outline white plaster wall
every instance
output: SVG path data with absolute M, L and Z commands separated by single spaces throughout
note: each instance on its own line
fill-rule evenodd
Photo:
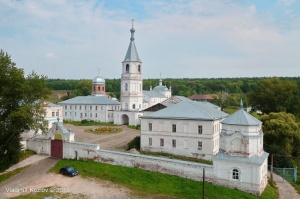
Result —
M 191 157 L 200 157 L 209 160 L 211 160 L 214 154 L 218 153 L 219 149 L 219 133 L 216 127 L 214 132 L 213 129 L 213 125 L 219 123 L 219 121 L 212 122 L 212 121 L 183 120 L 159 119 L 141 118 L 141 150 L 149 151 L 164 152 Z M 202 125 L 202 134 L 198 134 L 198 125 Z M 172 132 L 172 125 L 176 123 L 176 132 Z M 198 149 L 198 141 L 202 141 L 202 149 Z M 164 139 L 164 146 L 160 146 L 160 139 Z M 176 140 L 176 147 L 172 147 L 172 140 Z M 149 131 L 149 123 L 152 123 L 152 131 Z M 152 138 L 152 146 L 149 145 L 149 138 Z
M 261 183 L 266 177 L 267 176 L 262 176 L 262 172 L 261 171 L 262 165 L 255 164 L 248 162 L 239 162 L 224 160 L 213 160 L 213 166 L 214 176 L 213 178 L 216 183 L 219 184 L 229 187 L 236 188 L 245 191 L 260 195 L 261 193 Z M 239 176 L 239 180 L 236 180 L 232 179 L 232 173 L 233 169 L 237 169 L 240 171 Z

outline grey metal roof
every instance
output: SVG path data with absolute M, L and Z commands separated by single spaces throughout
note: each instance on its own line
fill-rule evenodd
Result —
M 99 84 L 97 83 L 105 84 L 105 79 L 102 77 L 98 75 L 98 77 L 97 75 L 94 79 L 93 77 L 92 83 L 94 83 Z
M 209 102 L 198 102 L 190 100 L 186 97 L 184 100 L 178 103 L 171 106 L 167 106 L 167 108 L 151 113 L 146 116 L 140 117 L 143 118 L 156 118 L 161 119 L 159 118 L 170 119 L 182 119 L 203 120 L 214 120 L 226 117 L 228 115 L 227 114 L 214 108 Z M 181 99 L 184 97 L 180 97 Z
M 166 91 L 169 89 L 167 87 L 162 85 L 159 85 L 155 87 L 152 89 L 155 91 Z
M 143 94 L 148 95 L 150 97 L 164 98 L 168 98 L 167 97 L 160 93 L 153 90 L 149 91 L 145 90 L 143 90 Z
M 62 107 L 60 105 L 54 104 L 50 102 L 46 102 L 45 101 L 44 106 L 53 107 Z
M 134 41 L 134 33 L 135 31 L 133 27 L 130 31 L 131 31 L 131 37 L 130 41 L 131 39 L 126 55 L 124 61 L 141 61 L 138 55 L 138 54 Z
M 220 152 L 212 158 L 214 159 L 212 160 L 225 160 L 238 162 L 251 163 L 258 164 L 262 164 L 268 157 L 269 153 L 263 152 L 263 154 L 261 156 L 255 155 L 250 156 L 252 157 L 246 157 L 248 158 L 235 156 L 226 155 L 225 153 L 221 152 Z
M 252 126 L 260 125 L 262 122 L 257 119 L 242 109 L 240 109 L 228 117 L 224 120 L 221 122 L 224 124 L 235 125 Z
M 79 104 L 86 105 L 84 104 L 95 105 L 119 105 L 120 103 L 109 98 L 105 96 L 95 96 L 89 95 L 91 96 L 78 96 L 71 99 L 70 99 L 57 103 L 63 105 L 68 104 L 72 104 L 76 105 Z

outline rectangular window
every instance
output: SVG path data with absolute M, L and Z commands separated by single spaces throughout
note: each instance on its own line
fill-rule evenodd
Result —
M 198 134 L 202 134 L 202 125 L 198 125 Z
M 92 113 L 90 113 L 90 117 L 92 117 Z
M 184 133 L 189 133 L 189 125 L 188 124 L 184 124 Z
M 176 140 L 174 138 L 172 141 L 172 147 L 176 147 Z
M 77 110 L 77 105 L 75 105 L 75 110 Z
M 75 118 L 76 116 L 76 111 L 75 113 Z
M 59 116 L 59 112 L 56 112 L 56 116 Z
M 201 150 L 202 148 L 202 141 L 198 141 L 198 149 Z
M 65 116 L 67 116 L 67 112 L 65 112 Z
M 85 113 L 85 118 L 87 115 L 87 113 Z
M 83 113 L 80 113 L 80 118 L 84 117 L 83 116 Z
M 67 105 L 65 105 L 65 109 L 67 110 Z
M 97 106 L 96 105 L 95 110 L 97 110 Z
M 152 131 L 152 123 L 147 124 L 149 125 L 149 131 Z
M 81 104 L 79 108 L 81 111 Z
M 149 138 L 149 146 L 152 146 L 152 138 Z
M 92 106 L 90 106 L 90 110 L 92 110 Z
M 70 104 L 70 109 L 72 109 L 72 106 Z
M 87 107 L 85 104 L 85 109 L 86 111 Z
M 56 116 L 55 115 L 55 112 L 52 112 L 52 117 Z
M 164 146 L 164 139 L 161 138 L 160 141 L 160 146 Z
M 97 113 L 95 113 L 95 117 L 97 118 Z
M 176 132 L 176 124 L 172 124 L 172 132 Z

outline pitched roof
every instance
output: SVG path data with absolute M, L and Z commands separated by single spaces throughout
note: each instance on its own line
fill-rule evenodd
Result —
M 257 119 L 242 109 L 240 109 L 228 117 L 224 120 L 223 119 L 222 124 L 236 125 L 253 126 L 260 125 L 262 122 Z
M 119 105 L 120 103 L 109 98 L 105 96 L 94 96 L 91 95 L 87 96 L 78 96 L 71 99 L 66 100 L 58 103 L 59 104 L 63 104 L 61 105 L 68 104 L 81 104 L 86 105 L 84 104 L 98 105 L 96 104 L 102 105 L 100 104 L 107 105 Z
M 138 55 L 138 54 L 134 41 L 134 35 L 135 29 L 133 28 L 129 31 L 131 31 L 131 35 L 130 42 L 126 55 L 124 61 L 141 61 Z
M 148 95 L 150 97 L 164 98 L 168 98 L 167 97 L 160 93 L 153 90 L 149 91 L 145 90 L 143 90 L 143 94 Z
M 265 161 L 269 154 L 265 152 L 260 156 L 256 155 L 256 154 L 246 158 L 242 157 L 226 155 L 225 153 L 221 152 L 220 152 L 212 158 L 215 160 L 223 160 L 232 161 L 248 163 L 261 164 Z
M 214 120 L 223 118 L 227 116 L 227 114 L 223 112 L 218 110 L 208 102 L 197 102 L 184 98 L 186 99 L 182 101 L 172 105 L 173 106 L 167 106 L 167 108 L 148 114 L 147 116 L 143 116 L 142 118 L 155 118 L 174 119 L 181 119 L 202 120 Z M 165 105 L 165 102 L 161 104 Z M 181 99 L 184 97 L 180 97 Z

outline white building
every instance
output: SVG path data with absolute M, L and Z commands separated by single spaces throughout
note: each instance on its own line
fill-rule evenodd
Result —
M 178 96 L 174 96 L 161 103 L 156 105 L 145 110 L 145 114 L 141 118 L 141 150 L 147 151 L 164 152 L 172 154 L 193 157 L 200 157 L 208 160 L 212 160 L 212 156 L 219 152 L 219 135 L 221 128 L 220 122 L 228 115 L 216 108 L 218 107 L 208 102 L 196 102 L 184 97 Z M 155 111 L 157 106 L 158 111 Z
M 220 184 L 260 195 L 267 185 L 267 169 L 268 153 L 264 152 L 263 147 L 263 141 L 262 122 L 261 122 L 249 114 L 241 108 L 241 109 L 222 121 L 222 130 L 220 136 L 220 152 L 213 158 L 214 174 L 215 181 Z
M 79 121 L 84 120 L 90 120 L 102 122 L 114 122 L 114 111 L 122 109 L 120 103 L 115 100 L 111 99 L 110 97 L 106 96 L 105 87 L 105 79 L 98 74 L 92 81 L 92 95 L 86 96 L 79 96 L 57 103 L 63 107 L 63 116 L 65 120 Z
M 141 59 L 139 57 L 135 44 L 134 39 L 135 41 L 134 34 L 135 30 L 132 23 L 130 43 L 124 60 L 122 63 L 121 88 L 120 90 L 121 94 L 120 97 L 121 107 L 121 111 L 115 111 L 114 118 L 114 124 L 123 124 L 136 125 L 140 124 L 139 117 L 143 115 L 142 110 L 147 108 L 153 105 L 161 102 L 172 96 L 171 95 L 171 88 L 169 89 L 165 86 L 162 85 L 162 80 L 160 79 L 159 85 L 154 88 L 153 91 L 150 87 L 150 91 L 143 91 L 142 65 Z

